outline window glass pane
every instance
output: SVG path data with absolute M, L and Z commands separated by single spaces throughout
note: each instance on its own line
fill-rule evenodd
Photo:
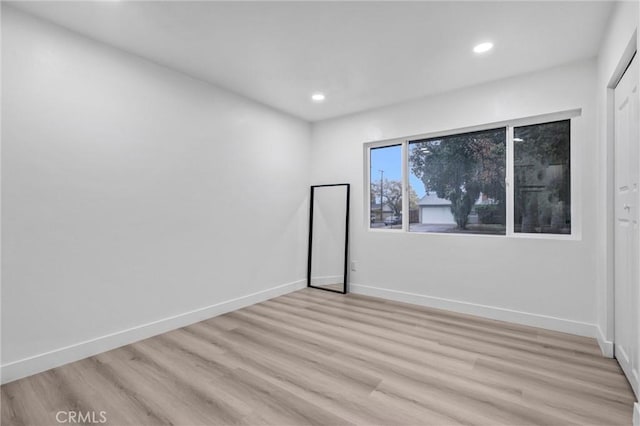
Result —
M 501 128 L 477 132 L 419 140 L 409 143 L 409 183 L 412 196 L 409 229 L 413 232 L 435 232 L 481 234 L 506 234 L 505 206 L 506 128 Z
M 402 150 L 401 145 L 395 145 L 370 149 L 370 228 L 402 229 Z
M 514 232 L 566 234 L 571 234 L 570 153 L 570 120 L 514 128 Z

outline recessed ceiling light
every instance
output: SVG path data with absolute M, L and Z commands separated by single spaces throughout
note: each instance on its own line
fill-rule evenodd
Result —
M 484 53 L 492 49 L 493 47 L 493 43 L 489 42 L 484 42 L 477 45 L 472 49 L 476 53 Z
M 312 94 L 311 99 L 315 102 L 321 102 L 325 100 L 325 95 L 322 93 L 318 93 L 320 92 Z

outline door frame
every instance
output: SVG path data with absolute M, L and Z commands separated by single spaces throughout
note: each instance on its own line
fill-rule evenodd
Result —
M 637 249 L 640 240 L 640 236 L 637 226 L 633 226 L 634 218 L 637 218 L 638 198 L 637 187 L 635 191 L 630 185 L 621 195 L 619 185 L 629 185 L 633 182 L 637 184 L 637 175 L 640 174 L 640 156 L 637 150 L 638 140 L 631 138 L 620 139 L 618 134 L 614 134 L 614 231 L 614 261 L 613 265 L 614 271 L 614 344 L 613 348 L 614 356 L 622 368 L 636 395 L 640 395 L 638 375 L 638 357 L 637 353 L 640 334 L 636 316 L 634 312 L 640 307 L 640 295 L 638 291 L 640 276 L 640 260 L 637 252 L 633 251 L 629 244 Z M 622 95 L 635 97 L 630 102 L 635 105 L 635 114 L 637 114 L 638 96 L 637 90 L 640 83 L 632 78 L 640 79 L 638 63 L 638 58 L 634 55 L 616 85 L 614 95 L 614 116 L 615 130 L 619 129 L 618 122 L 619 118 L 618 114 L 621 100 L 617 98 L 619 88 L 624 80 L 625 84 Z M 617 334 L 624 330 L 625 334 L 630 332 L 631 342 L 625 342 L 625 346 Z M 627 291 L 631 290 L 631 294 L 626 294 L 621 298 L 618 294 L 618 287 L 621 283 Z M 628 227 L 621 227 L 619 222 L 623 216 L 629 220 Z M 622 212 L 622 202 L 628 210 L 627 202 L 632 206 L 630 211 Z M 636 126 L 638 119 L 635 115 L 629 116 L 625 113 Z M 619 169 L 629 176 L 620 175 L 621 181 L 616 181 Z M 618 316 L 618 309 L 625 309 L 624 317 Z M 630 84 L 635 88 L 632 93 L 627 92 Z M 629 180 L 631 176 L 636 176 L 633 180 Z M 630 311 L 626 312 L 629 307 L 634 308 Z M 619 259 L 624 263 L 619 266 Z M 616 274 L 621 273 L 621 280 Z M 633 66 L 633 74 L 629 71 Z M 621 318 L 624 323 L 619 324 Z M 619 254 L 616 250 L 622 250 Z
M 637 51 L 639 34 L 636 28 L 619 59 L 616 67 L 610 77 L 606 86 L 606 119 L 604 124 L 605 140 L 605 156 L 606 160 L 605 171 L 605 180 L 606 184 L 604 202 L 606 260 L 605 265 L 605 330 L 599 329 L 597 339 L 604 356 L 614 358 L 615 328 L 615 252 L 614 248 L 615 242 L 615 177 L 614 173 L 615 161 L 614 151 L 615 143 L 615 115 L 614 90 Z

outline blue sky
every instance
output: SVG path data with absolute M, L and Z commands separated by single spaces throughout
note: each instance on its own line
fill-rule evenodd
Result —
M 401 181 L 402 177 L 402 167 L 401 144 L 395 146 L 371 149 L 371 158 L 370 162 L 371 166 L 371 182 L 375 184 L 380 182 L 380 170 L 384 170 L 384 179 Z M 410 172 L 409 180 L 412 187 L 417 194 L 419 199 L 425 195 L 425 191 L 424 186 L 418 178 Z

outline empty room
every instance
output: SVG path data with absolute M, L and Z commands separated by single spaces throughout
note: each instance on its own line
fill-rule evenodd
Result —
M 0 419 L 2 426 L 95 425 L 131 426 L 268 425 L 369 425 L 640 426 L 640 73 L 638 56 L 640 4 L 636 1 L 164 1 L 106 0 L 98 1 L 1 1 L 1 190 Z

